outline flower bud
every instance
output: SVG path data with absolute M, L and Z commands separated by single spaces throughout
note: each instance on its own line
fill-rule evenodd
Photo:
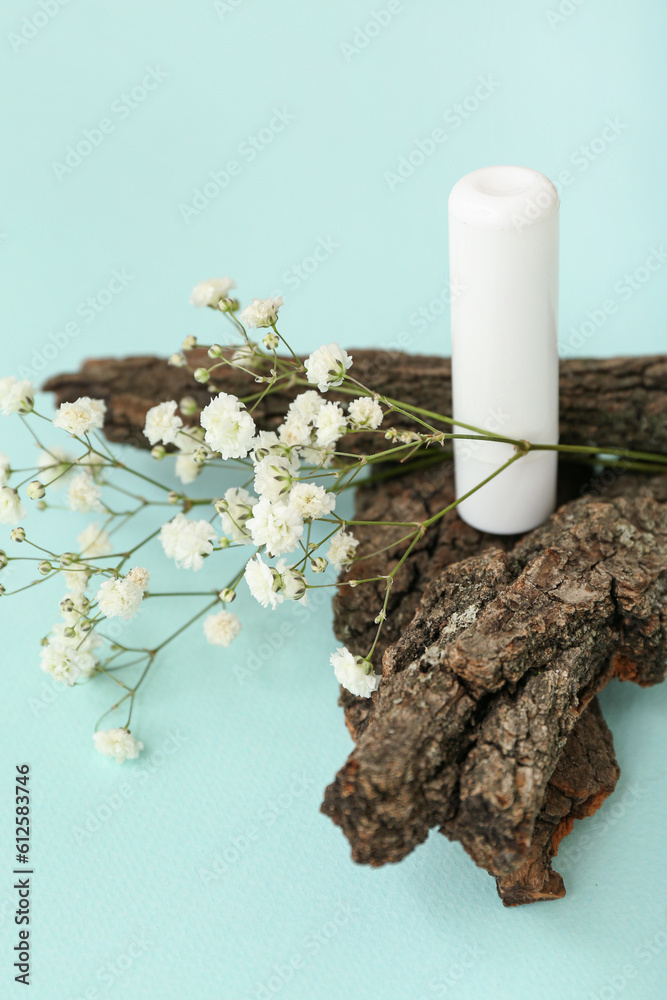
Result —
M 76 634 L 75 630 L 72 626 L 68 626 L 64 629 L 63 633 L 66 638 L 73 638 Z
M 264 346 L 268 351 L 272 351 L 276 350 L 279 344 L 279 338 L 274 332 L 270 332 L 265 335 L 262 342 Z
M 4 569 L 8 563 L 8 558 L 4 550 L 0 550 L 0 570 Z
M 214 507 L 217 513 L 220 515 L 227 512 L 228 508 L 228 501 L 224 498 L 217 498 L 214 502 Z
M 239 300 L 227 297 L 223 297 L 218 301 L 217 308 L 222 312 L 230 312 L 237 311 L 240 305 Z
M 283 583 L 282 590 L 287 598 L 293 600 L 300 600 L 305 596 L 307 587 L 306 581 L 303 575 L 300 571 L 293 569 L 287 569 L 283 574 Z
M 186 396 L 179 402 L 179 409 L 182 414 L 186 416 L 192 416 L 196 415 L 200 412 L 200 408 L 196 400 L 190 396 Z
M 169 365 L 176 367 L 183 367 L 187 364 L 185 357 L 179 353 L 175 353 L 170 356 L 169 361 Z
M 192 454 L 192 459 L 199 464 L 204 464 L 209 457 L 210 457 L 210 453 L 206 447 L 198 447 Z
M 224 549 L 230 546 L 230 539 L 225 536 L 221 536 L 218 540 L 218 544 L 219 548 Z
M 201 383 L 205 383 L 209 380 L 210 376 L 208 369 L 200 367 L 195 370 L 194 375 L 195 380 Z
M 328 565 L 328 562 L 326 558 L 320 556 L 311 561 L 311 570 L 315 573 L 321 573 L 325 571 Z
M 0 583 L 0 596 L 2 596 L 6 593 L 6 589 L 4 585 Z
M 219 596 L 220 600 L 224 603 L 230 603 L 234 601 L 236 597 L 236 591 L 230 588 L 225 588 L 219 592 Z
M 36 502 L 36 506 L 35 504 L 37 510 L 42 511 L 47 509 L 47 505 L 45 501 L 41 500 Z
M 15 542 L 24 542 L 26 535 L 24 527 L 17 527 L 12 530 L 10 536 L 11 540 Z
M 223 349 L 221 345 L 217 344 L 212 344 L 207 353 L 210 359 L 216 359 L 222 357 L 223 353 Z
M 178 504 L 180 501 L 180 495 L 174 491 L 170 491 L 167 496 L 167 499 L 170 504 Z
M 162 460 L 166 455 L 166 450 L 164 446 L 160 444 L 156 444 L 151 450 L 151 455 L 153 459 L 158 460 Z
M 61 600 L 59 605 L 61 613 L 68 614 L 74 611 L 74 603 L 71 597 L 66 597 Z
M 66 552 L 61 554 L 60 561 L 60 566 L 63 568 L 67 568 L 77 562 L 77 557 L 75 553 L 70 552 Z
M 39 573 L 43 576 L 47 576 L 53 569 L 51 562 L 47 560 L 42 560 L 38 565 L 38 569 Z
M 42 499 L 45 495 L 46 489 L 42 482 L 38 480 L 33 480 L 27 487 L 26 492 L 29 498 L 33 500 L 37 500 Z
M 184 340 L 182 344 L 183 350 L 190 350 L 194 348 L 197 343 L 197 338 L 193 335 L 188 335 Z

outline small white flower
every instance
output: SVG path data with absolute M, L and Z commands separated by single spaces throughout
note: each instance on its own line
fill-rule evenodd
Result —
M 221 277 L 199 282 L 192 290 L 189 300 L 190 304 L 198 308 L 206 306 L 216 307 L 221 299 L 229 297 L 229 292 L 236 287 L 236 283 L 231 279 L 227 277 Z
M 304 520 L 310 520 L 322 518 L 334 510 L 336 501 L 336 495 L 326 491 L 323 487 L 312 482 L 302 482 L 294 485 L 289 496 L 289 503 L 293 505 Z
M 30 380 L 19 380 L 14 376 L 0 378 L 0 411 L 4 416 L 19 412 L 28 412 L 32 409 L 34 401 L 34 388 Z
M 136 759 L 144 746 L 142 742 L 137 740 L 129 730 L 122 728 L 117 728 L 104 731 L 98 731 L 93 734 L 94 746 L 98 752 L 106 756 L 113 757 L 117 762 L 121 763 L 128 759 Z
M 324 401 L 319 393 L 315 390 L 306 390 L 298 395 L 292 402 L 288 409 L 288 418 L 292 416 L 297 416 L 310 423 L 313 424 L 318 413 Z
M 284 594 L 285 598 L 292 600 L 300 600 L 303 604 L 307 604 L 306 590 L 307 592 L 307 586 L 305 578 L 302 572 L 291 567 L 286 567 L 285 560 L 281 559 L 277 564 L 275 570 L 279 577 L 278 588 L 280 593 Z
M 298 512 L 293 506 L 283 502 L 272 502 L 266 498 L 262 498 L 253 508 L 253 516 L 246 522 L 246 527 L 252 535 L 253 543 L 257 546 L 265 545 L 267 553 L 272 557 L 291 552 L 296 546 L 303 532 L 303 521 Z
M 306 373 L 308 382 L 316 384 L 322 393 L 331 387 L 339 386 L 343 381 L 346 371 L 352 364 L 352 357 L 336 343 L 332 342 L 319 348 L 311 354 L 305 362 Z
M 81 675 L 81 657 L 77 650 L 71 645 L 55 641 L 42 648 L 40 656 L 40 666 L 43 671 L 50 674 L 58 682 L 72 686 Z
M 179 431 L 183 424 L 182 419 L 177 414 L 178 405 L 175 400 L 171 400 L 159 404 L 149 409 L 146 415 L 144 433 L 152 446 L 158 443 L 169 444 L 174 442 Z
M 232 487 L 225 492 L 224 499 L 225 510 L 221 510 L 220 515 L 224 534 L 234 542 L 246 544 L 252 541 L 251 535 L 246 529 L 246 524 L 252 513 L 252 510 L 259 500 L 245 489 Z
M 373 672 L 370 664 L 360 656 L 355 656 L 345 647 L 341 647 L 331 654 L 330 661 L 334 669 L 334 674 L 341 685 L 354 695 L 361 697 L 368 698 L 378 689 L 381 677 Z
M 113 551 L 113 546 L 109 534 L 95 523 L 91 523 L 78 535 L 77 540 L 79 548 L 79 554 L 85 558 L 89 558 L 108 555 Z
M 352 534 L 341 529 L 331 538 L 328 550 L 326 556 L 327 560 L 339 571 L 345 566 L 349 564 L 353 561 L 354 555 L 359 542 Z
M 9 486 L 4 486 L 0 488 L 0 523 L 7 524 L 14 524 L 26 516 L 26 511 L 21 502 L 17 491 Z
M 216 537 L 216 530 L 206 520 L 192 521 L 187 518 L 181 512 L 176 517 L 162 526 L 160 533 L 160 539 L 166 555 L 176 561 L 178 567 L 196 570 L 202 569 L 204 557 L 210 554 L 213 549 L 213 542 Z
M 227 611 L 221 610 L 215 614 L 209 615 L 204 621 L 203 626 L 205 637 L 210 644 L 226 647 L 239 635 L 242 627 L 241 622 L 237 615 Z
M 60 405 L 53 420 L 54 426 L 65 431 L 74 436 L 80 436 L 93 430 L 102 428 L 106 411 L 106 405 L 102 400 L 92 399 L 88 397 L 81 397 L 72 403 L 66 402 Z
M 290 447 L 304 447 L 311 444 L 312 436 L 312 428 L 308 421 L 296 413 L 291 413 L 278 430 L 280 441 Z
M 257 494 L 272 501 L 278 500 L 285 497 L 289 493 L 294 481 L 294 473 L 298 467 L 298 459 L 296 464 L 283 456 L 268 455 L 255 465 L 254 487 Z
M 6 485 L 9 479 L 10 463 L 9 457 L 5 453 L 0 453 L 0 488 Z
M 207 444 L 225 459 L 246 457 L 251 447 L 255 433 L 254 421 L 237 397 L 231 394 L 219 393 L 202 411 L 200 416 L 201 426 L 206 430 L 205 439 Z
M 232 365 L 247 369 L 253 368 L 257 362 L 257 345 L 252 342 L 245 342 L 233 351 L 230 360 Z
M 258 463 L 268 455 L 284 455 L 285 451 L 285 447 L 280 441 L 277 434 L 272 431 L 259 431 L 252 443 L 252 447 L 251 456 L 254 463 Z
M 191 454 L 179 454 L 175 461 L 174 470 L 176 475 L 182 483 L 186 485 L 192 483 L 198 476 L 202 470 L 203 464 L 195 460 Z
M 67 494 L 67 504 L 71 510 L 80 512 L 101 511 L 105 509 L 100 500 L 101 489 L 86 472 L 79 472 L 71 481 Z
M 347 422 L 341 406 L 335 402 L 325 402 L 316 417 L 315 425 L 317 429 L 316 441 L 318 446 L 325 447 L 335 443 L 345 432 Z
M 94 630 L 83 632 L 80 627 L 81 615 L 76 609 L 73 613 L 63 615 L 65 620 L 54 625 L 49 640 L 49 646 L 60 646 L 70 649 L 69 660 L 73 660 L 80 673 L 76 676 L 88 677 L 93 673 L 97 665 L 96 649 L 101 646 L 103 641 Z M 45 657 L 49 668 L 47 672 L 53 673 L 52 667 L 63 662 L 62 650 Z M 65 634 L 66 630 L 73 630 L 73 634 Z
M 321 448 L 314 447 L 304 448 L 302 454 L 303 460 L 311 465 L 324 469 L 328 468 L 332 465 L 335 454 L 335 443 Z
M 257 328 L 268 327 L 277 322 L 279 308 L 283 305 L 283 301 L 282 297 L 273 297 L 263 300 L 257 298 L 253 299 L 252 303 L 239 314 L 239 319 L 241 323 L 248 327 Z
M 61 446 L 51 446 L 49 451 L 40 451 L 37 461 L 40 480 L 48 487 L 52 482 L 57 490 L 71 482 L 71 465 L 75 462 L 75 458 Z
M 351 402 L 348 409 L 351 428 L 355 430 L 366 429 L 374 430 L 379 428 L 383 419 L 383 412 L 378 402 L 371 397 L 359 397 Z
M 244 574 L 246 582 L 253 597 L 264 607 L 270 607 L 274 610 L 284 599 L 284 595 L 277 591 L 280 582 L 279 578 L 262 559 L 259 553 L 247 563 Z
M 101 585 L 97 593 L 96 598 L 99 609 L 107 618 L 120 617 L 124 620 L 129 620 L 138 612 L 150 575 L 146 569 L 138 567 L 129 572 L 124 579 L 107 579 Z

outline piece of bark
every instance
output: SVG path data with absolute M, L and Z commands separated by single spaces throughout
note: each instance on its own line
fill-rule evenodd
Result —
M 620 772 L 614 753 L 612 736 L 605 722 L 597 699 L 593 700 L 574 726 L 548 783 L 543 805 L 537 818 L 531 839 L 524 858 L 511 874 L 496 877 L 498 892 L 507 907 L 540 900 L 557 899 L 565 895 L 565 888 L 561 875 L 552 869 L 552 861 L 564 836 L 570 833 L 575 821 L 592 815 L 615 788 Z
M 601 359 L 568 359 L 560 361 L 560 439 L 563 444 L 603 445 L 662 452 L 667 451 L 667 359 L 666 355 Z M 43 388 L 56 393 L 58 402 L 71 401 L 84 395 L 102 399 L 108 404 L 104 430 L 110 440 L 148 448 L 143 429 L 147 409 L 163 401 L 190 395 L 203 407 L 211 399 L 208 387 L 196 382 L 186 369 L 171 366 L 163 359 L 147 356 L 118 359 L 98 359 L 86 361 L 79 372 L 50 377 Z M 411 355 L 383 350 L 351 349 L 354 377 L 382 394 L 447 415 L 451 415 L 451 367 L 449 358 Z M 304 388 L 292 386 L 268 395 L 253 413 L 260 429 L 274 429 L 281 423 L 290 400 Z M 243 397 L 259 389 L 247 373 L 227 366 L 215 373 L 215 384 L 226 391 Z M 377 449 L 380 437 L 357 434 L 349 440 L 350 447 L 357 452 Z M 193 367 L 213 364 L 202 347 L 187 353 Z M 408 419 L 394 412 L 390 422 L 397 427 L 413 427 Z M 349 399 L 330 390 L 328 399 Z
M 536 823 L 546 806 L 547 788 L 571 733 L 591 699 L 614 675 L 648 685 L 664 679 L 667 623 L 667 511 L 664 482 L 626 475 L 619 483 L 619 496 L 581 498 L 560 508 L 547 523 L 506 550 L 494 547 L 445 569 L 428 587 L 412 622 L 384 655 L 383 679 L 373 719 L 325 796 L 322 810 L 344 829 L 356 861 L 378 865 L 402 859 L 436 826 L 461 843 L 476 862 L 497 877 L 500 890 L 515 902 L 521 871 L 535 849 Z

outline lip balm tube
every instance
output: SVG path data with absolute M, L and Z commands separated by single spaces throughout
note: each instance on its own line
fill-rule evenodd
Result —
M 458 180 L 449 197 L 450 282 L 456 291 L 451 301 L 453 418 L 498 435 L 543 444 L 558 443 L 558 195 L 552 182 L 536 170 L 515 166 L 496 166 L 477 170 Z M 531 450 L 457 507 L 462 519 L 479 530 L 499 534 L 521 533 L 537 527 L 554 511 L 556 502 L 557 452 Z M 455 439 L 454 444 L 456 498 L 466 494 L 517 452 L 512 444 Z M 460 427 L 453 427 L 454 433 L 471 433 Z

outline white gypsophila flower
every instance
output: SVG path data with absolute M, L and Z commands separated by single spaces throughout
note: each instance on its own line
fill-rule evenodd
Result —
M 81 563 L 76 562 L 63 571 L 63 574 L 67 588 L 71 592 L 73 597 L 75 596 L 79 598 L 84 595 L 91 573 L 89 569 Z
M 247 564 L 243 574 L 252 596 L 264 607 L 270 607 L 274 610 L 284 599 L 284 595 L 276 591 L 279 583 L 271 568 L 262 560 L 261 556 L 258 552 Z
M 373 692 L 378 689 L 381 677 L 373 672 L 370 664 L 360 656 L 355 656 L 345 647 L 339 647 L 336 652 L 331 654 L 330 661 L 334 669 L 335 677 L 344 688 L 354 695 L 360 697 L 369 698 Z
M 258 463 L 268 455 L 284 455 L 285 451 L 285 447 L 280 441 L 276 432 L 263 430 L 258 432 L 252 443 L 251 457 L 254 463 Z
M 136 759 L 144 746 L 142 742 L 136 739 L 130 731 L 124 728 L 116 728 L 110 730 L 94 732 L 93 737 L 95 749 L 103 755 L 114 758 L 116 762 L 121 763 L 128 759 Z
M 9 457 L 5 453 L 0 453 L 0 488 L 6 485 L 9 479 L 10 465 Z
M 297 414 L 288 414 L 288 417 L 278 430 L 279 437 L 281 442 L 290 447 L 294 447 L 298 448 L 307 446 L 311 444 L 313 435 L 311 425 L 302 417 Z
M 257 352 L 257 343 L 249 341 L 236 348 L 231 355 L 230 362 L 233 366 L 237 366 L 241 368 L 252 368 L 258 359 Z
M 138 585 L 144 592 L 147 589 L 150 578 L 150 573 L 145 567 L 134 567 L 127 573 L 126 580 L 130 581 L 133 585 Z
M 14 489 L 8 486 L 0 487 L 0 523 L 7 524 L 14 524 L 26 516 L 26 511 L 21 502 L 18 492 Z
M 301 517 L 305 520 L 311 520 L 321 518 L 332 512 L 335 508 L 336 498 L 335 494 L 326 491 L 323 487 L 312 482 L 301 482 L 294 485 L 289 495 L 289 503 L 295 507 Z
M 106 411 L 106 405 L 104 401 L 87 397 L 81 397 L 72 403 L 66 402 L 60 405 L 53 420 L 54 426 L 65 431 L 73 436 L 80 436 L 93 430 L 102 428 Z
M 315 423 L 317 432 L 316 440 L 317 446 L 324 447 L 333 444 L 342 436 L 346 429 L 347 422 L 341 406 L 335 402 L 326 402 L 321 408 L 317 415 Z
M 307 595 L 306 597 L 307 586 L 305 578 L 302 572 L 292 567 L 288 567 L 284 559 L 279 559 L 276 565 L 276 572 L 279 576 L 278 589 L 280 593 L 284 595 L 286 599 L 293 600 L 299 600 L 303 605 L 307 604 Z
M 137 613 L 144 595 L 144 588 L 129 576 L 123 579 L 107 579 L 101 585 L 96 595 L 96 599 L 99 609 L 107 618 L 118 617 L 128 621 Z
M 264 545 L 268 554 L 273 557 L 291 552 L 296 546 L 303 532 L 303 522 L 297 510 L 292 506 L 283 502 L 272 502 L 266 498 L 262 498 L 253 508 L 252 517 L 246 522 L 246 528 L 251 533 L 254 544 L 258 547 Z
M 284 497 L 288 494 L 294 481 L 294 473 L 298 468 L 298 459 L 295 466 L 294 462 L 283 456 L 268 455 L 256 464 L 254 470 L 254 486 L 256 493 L 262 497 L 275 501 Z
M 180 568 L 192 569 L 196 571 L 202 568 L 204 557 L 210 554 L 213 550 L 213 542 L 216 537 L 216 530 L 206 520 L 191 521 L 181 513 L 161 527 L 160 538 L 166 556 L 174 559 Z
M 108 555 L 113 551 L 113 546 L 109 534 L 95 523 L 91 523 L 78 535 L 77 540 L 79 548 L 79 554 L 85 558 L 89 558 Z
M 370 397 L 360 397 L 350 402 L 348 409 L 349 419 L 351 428 L 355 430 L 364 429 L 374 430 L 379 428 L 383 419 L 383 412 L 378 402 L 374 399 Z
M 352 534 L 341 529 L 331 538 L 328 550 L 326 554 L 326 559 L 339 571 L 345 566 L 349 565 L 353 560 L 355 552 L 359 542 Z
M 279 308 L 283 305 L 283 301 L 282 297 L 272 297 L 262 300 L 255 298 L 250 305 L 245 308 L 239 315 L 239 321 L 247 327 L 256 328 L 268 327 L 277 322 Z
M 315 447 L 304 448 L 302 452 L 302 457 L 304 462 L 322 469 L 327 469 L 332 465 L 335 454 L 335 444 L 331 444 L 321 448 Z
M 220 512 L 223 533 L 234 542 L 245 544 L 252 542 L 251 534 L 246 530 L 246 522 L 251 515 L 253 507 L 257 504 L 259 499 L 243 488 L 232 487 L 226 491 L 223 498 L 226 505 L 226 510 Z
M 177 415 L 178 404 L 173 399 L 159 404 L 149 409 L 146 415 L 144 433 L 152 446 L 160 442 L 167 445 L 174 442 L 179 431 L 183 424 L 181 417 Z
M 239 635 L 242 627 L 241 622 L 237 615 L 227 611 L 222 610 L 214 614 L 210 615 L 204 620 L 203 626 L 204 634 L 209 644 L 226 647 Z
M 299 417 L 308 423 L 313 424 L 318 413 L 324 402 L 321 395 L 315 390 L 306 390 L 298 395 L 290 404 L 288 411 L 288 418 L 294 416 Z
M 5 416 L 15 413 L 28 412 L 32 409 L 34 401 L 34 388 L 30 380 L 20 380 L 13 376 L 0 378 L 0 412 Z
M 352 357 L 335 342 L 321 346 L 308 357 L 305 362 L 307 381 L 317 385 L 320 392 L 324 392 L 331 388 L 342 384 L 346 372 L 352 364 Z
M 69 508 L 74 511 L 86 512 L 95 511 L 101 512 L 105 509 L 100 499 L 101 489 L 86 472 L 80 472 L 72 479 L 67 492 L 66 502 Z
M 228 277 L 222 277 L 199 282 L 192 290 L 189 300 L 190 304 L 198 308 L 207 306 L 216 307 L 222 298 L 229 298 L 229 292 L 236 287 L 236 283 Z
M 94 630 L 87 632 L 82 632 L 80 626 L 81 614 L 77 612 L 63 616 L 65 620 L 53 626 L 48 646 L 60 646 L 70 648 L 79 672 L 78 676 L 89 677 L 93 674 L 98 662 L 95 651 L 103 642 Z M 59 661 L 60 657 L 58 653 L 54 658 Z M 69 630 L 74 634 L 65 634 Z
M 205 450 L 207 457 L 210 456 L 210 451 L 204 443 L 204 430 L 200 427 L 192 427 L 185 431 L 178 432 L 174 442 L 179 451 L 174 468 L 175 473 L 182 483 L 188 484 L 194 481 L 199 475 L 204 467 L 202 463 L 193 457 L 194 452 L 201 449 Z
M 39 454 L 37 461 L 40 481 L 47 487 L 53 483 L 55 487 L 59 489 L 71 481 L 71 466 L 75 461 L 74 457 L 65 449 L 59 446 L 51 446 L 49 451 L 42 450 Z
M 97 481 L 101 481 L 102 475 L 102 471 L 107 463 L 103 456 L 92 451 L 88 452 L 75 460 L 75 465 L 84 471 Z
M 203 468 L 203 463 L 196 461 L 191 454 L 179 454 L 176 459 L 174 466 L 174 470 L 176 475 L 182 483 L 186 485 L 192 483 L 199 475 Z
M 200 413 L 201 426 L 205 429 L 205 439 L 207 444 L 225 459 L 246 457 L 251 447 L 255 433 L 255 425 L 253 419 L 235 395 L 220 392 Z
M 52 642 L 42 648 L 40 656 L 40 666 L 43 671 L 49 674 L 59 683 L 64 683 L 71 687 L 81 675 L 81 661 L 82 657 L 75 647 L 59 642 Z M 84 658 L 89 654 L 83 654 Z

